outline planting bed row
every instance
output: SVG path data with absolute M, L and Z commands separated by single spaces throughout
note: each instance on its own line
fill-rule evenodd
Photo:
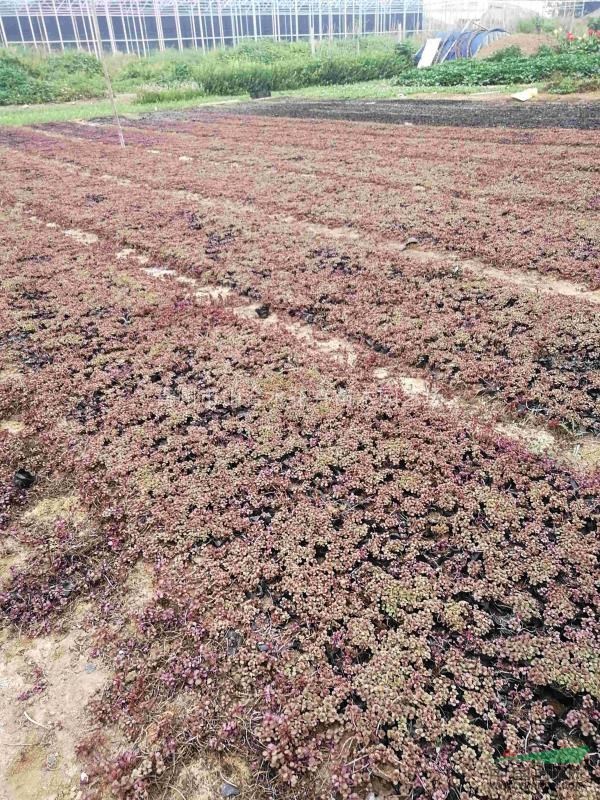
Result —
M 296 123 L 302 120 L 321 121 L 340 120 L 398 125 L 413 124 L 432 126 L 457 126 L 470 133 L 480 128 L 486 129 L 486 133 L 493 128 L 532 129 L 567 129 L 600 130 L 600 110 L 598 101 L 559 101 L 520 105 L 504 97 L 500 101 L 413 99 L 366 101 L 362 100 L 322 101 L 283 99 L 236 104 L 235 113 L 293 119 Z M 198 116 L 196 112 L 168 112 L 147 115 L 148 124 L 155 125 L 164 119 L 179 121 Z M 212 113 L 222 113 L 221 108 Z
M 231 208 L 227 203 L 163 191 L 136 184 L 134 202 L 129 198 L 132 188 L 119 186 L 116 181 L 89 177 L 73 170 L 68 173 L 68 193 L 59 201 L 44 188 L 65 178 L 64 167 L 13 152 L 1 196 L 8 203 L 25 202 L 31 210 L 66 227 L 83 228 L 150 253 L 154 266 L 174 265 L 206 283 L 229 285 L 244 295 L 290 313 L 297 319 L 367 344 L 375 355 L 391 357 L 405 368 L 434 379 L 440 388 L 497 400 L 506 413 L 533 418 L 575 433 L 600 433 L 600 368 L 600 320 L 595 306 L 574 298 L 538 297 L 520 287 L 470 275 L 451 260 L 418 260 L 403 253 L 391 253 L 376 243 L 337 240 L 312 229 L 256 215 L 250 208 Z
M 4 487 L 24 461 L 38 477 L 36 492 L 47 490 L 59 464 L 98 523 L 93 536 L 75 523 L 57 523 L 53 541 L 27 539 L 19 518 L 28 493 L 13 487 L 2 495 L 5 533 L 29 546 L 29 557 L 2 586 L 1 610 L 25 632 L 48 628 L 80 599 L 94 598 L 96 647 L 114 668 L 114 679 L 90 710 L 107 734 L 92 733 L 81 744 L 90 799 L 109 786 L 118 798 L 143 798 L 157 786 L 163 793 L 180 765 L 203 749 L 242 752 L 264 793 L 274 782 L 279 796 L 364 797 L 369 788 L 403 797 L 530 798 L 544 794 L 564 800 L 593 796 L 599 768 L 593 756 L 577 767 L 552 768 L 497 760 L 502 751 L 586 744 L 594 753 L 599 749 L 597 647 L 598 477 L 577 474 L 407 398 L 370 394 L 372 366 L 358 363 L 349 375 L 275 326 L 266 333 L 225 305 L 195 304 L 174 283 L 158 282 L 101 241 L 86 247 L 45 226 L 4 211 L 0 266 L 5 290 L 0 299 L 1 368 L 22 372 L 22 382 L 0 382 L 0 417 L 21 417 L 24 433 L 0 436 Z M 149 570 L 155 590 L 136 612 L 125 604 L 127 580 L 135 564 Z M 75 208 L 78 181 L 69 176 Z M 128 232 L 138 223 L 132 208 Z M 115 750 L 120 736 L 130 743 Z
M 559 181 L 565 182 L 579 173 L 590 173 L 592 165 L 589 158 L 594 146 L 594 137 L 580 132 L 546 143 L 540 134 L 505 137 L 488 140 L 461 140 L 454 129 L 444 129 L 444 137 L 427 133 L 405 134 L 390 141 L 388 129 L 383 129 L 377 137 L 366 134 L 360 148 L 354 139 L 335 129 L 316 137 L 286 128 L 285 123 L 254 125 L 244 134 L 229 121 L 218 125 L 181 125 L 173 130 L 155 130 L 130 122 L 124 127 L 128 146 L 159 149 L 171 155 L 199 156 L 211 152 L 210 162 L 204 165 L 208 173 L 234 162 L 252 167 L 261 166 L 268 169 L 282 168 L 291 174 L 341 177 L 346 184 L 370 183 L 375 186 L 406 189 L 414 185 L 414 178 L 425 177 L 433 190 L 430 171 L 423 171 L 424 165 L 435 165 L 443 181 L 462 178 L 465 187 L 499 200 L 544 204 L 548 207 L 568 206 L 567 197 L 550 193 Z M 50 135 L 54 134 L 111 145 L 116 143 L 115 128 L 110 125 L 89 123 L 78 125 L 56 123 L 23 131 L 7 130 L 7 141 L 30 142 L 34 130 Z M 584 204 L 594 192 L 590 182 L 569 180 L 570 201 Z M 506 157 L 497 164 L 497 149 Z M 274 144 L 269 141 L 276 132 L 280 135 Z M 523 150 L 531 157 L 523 163 Z M 254 138 L 249 149 L 247 140 L 252 134 Z M 474 182 L 474 169 L 481 180 Z M 334 164 L 331 158 L 334 147 L 336 155 Z M 42 148 L 44 140 L 36 138 Z M 520 165 L 516 181 L 515 170 Z
M 135 168 L 129 150 L 121 154 L 116 146 L 103 141 L 100 151 L 110 160 L 111 170 L 124 169 L 128 176 L 150 180 L 162 163 L 169 176 L 168 184 L 158 173 L 154 179 L 163 187 L 175 185 L 215 197 L 253 203 L 267 213 L 289 213 L 300 219 L 372 233 L 392 241 L 414 236 L 423 244 L 439 246 L 483 258 L 494 266 L 551 272 L 596 288 L 600 287 L 600 213 L 597 173 L 590 134 L 572 132 L 561 147 L 536 142 L 534 133 L 525 154 L 513 141 L 525 134 L 504 135 L 509 143 L 471 141 L 461 161 L 451 154 L 459 152 L 451 128 L 435 139 L 430 132 L 422 142 L 419 133 L 404 134 L 401 143 L 390 141 L 391 132 L 347 147 L 343 130 L 328 130 L 329 146 L 311 141 L 308 129 L 304 136 L 289 134 L 286 121 L 268 122 L 272 129 L 253 128 L 244 139 L 237 132 L 234 120 L 203 133 L 191 125 L 176 135 L 127 129 L 128 142 L 137 150 Z M 90 158 L 89 144 L 71 140 L 102 137 L 115 142 L 115 133 L 88 126 L 55 126 L 53 130 L 69 135 L 70 158 Z M 39 135 L 8 132 L 3 139 L 28 151 L 63 157 L 65 140 L 47 141 Z M 185 158 L 174 170 L 171 156 Z M 274 138 L 283 144 L 275 150 L 270 143 Z M 138 158 L 152 167 L 142 170 Z M 161 147 L 163 154 L 148 152 Z

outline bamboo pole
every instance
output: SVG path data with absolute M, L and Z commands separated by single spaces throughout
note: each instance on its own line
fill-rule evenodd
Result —
M 125 142 L 120 119 L 117 109 L 116 101 L 109 72 L 105 60 L 103 51 L 101 45 L 100 31 L 96 9 L 94 5 L 92 19 L 100 54 L 100 59 L 109 95 L 114 118 L 118 133 L 118 137 L 121 148 L 125 148 Z

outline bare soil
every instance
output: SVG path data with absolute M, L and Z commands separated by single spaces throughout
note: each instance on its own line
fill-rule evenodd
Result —
M 523 54 L 527 56 L 535 55 L 541 46 L 555 47 L 557 42 L 556 38 L 552 34 L 544 33 L 527 34 L 519 33 L 515 33 L 497 40 L 482 48 L 478 53 L 476 59 L 485 59 L 498 52 L 510 47 L 519 47 Z
M 237 104 L 230 109 L 203 107 L 201 113 L 205 119 L 207 114 L 223 115 L 227 113 L 279 117 L 343 120 L 358 122 L 377 122 L 391 124 L 435 125 L 464 127 L 537 128 L 565 128 L 595 130 L 600 128 L 600 99 L 531 101 L 526 103 L 519 103 L 507 95 L 500 99 L 493 97 L 483 104 L 480 100 L 438 99 L 412 99 L 368 101 L 360 100 L 318 101 L 282 99 L 256 101 Z M 168 119 L 191 122 L 199 112 L 195 111 L 161 112 L 145 115 L 144 119 Z

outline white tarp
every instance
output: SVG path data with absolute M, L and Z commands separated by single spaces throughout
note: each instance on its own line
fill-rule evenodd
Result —
M 431 66 L 436 56 L 442 41 L 442 38 L 431 38 L 426 40 L 417 68 L 422 68 Z
M 529 88 L 511 95 L 512 98 L 522 102 L 529 100 L 538 95 L 538 88 L 534 87 Z

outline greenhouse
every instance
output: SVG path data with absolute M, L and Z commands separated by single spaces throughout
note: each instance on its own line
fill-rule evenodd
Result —
M 393 34 L 399 37 L 446 28 L 469 26 L 480 22 L 485 26 L 508 26 L 513 19 L 523 15 L 558 16 L 580 16 L 586 8 L 585 0 L 477 0 L 469 2 L 462 0 L 0 0 L 0 45 L 29 45 L 35 48 L 61 50 L 72 48 L 96 51 L 100 40 L 104 51 L 144 55 L 153 50 L 180 49 L 205 49 L 238 44 L 247 39 L 271 38 L 277 41 L 319 40 L 369 35 Z

